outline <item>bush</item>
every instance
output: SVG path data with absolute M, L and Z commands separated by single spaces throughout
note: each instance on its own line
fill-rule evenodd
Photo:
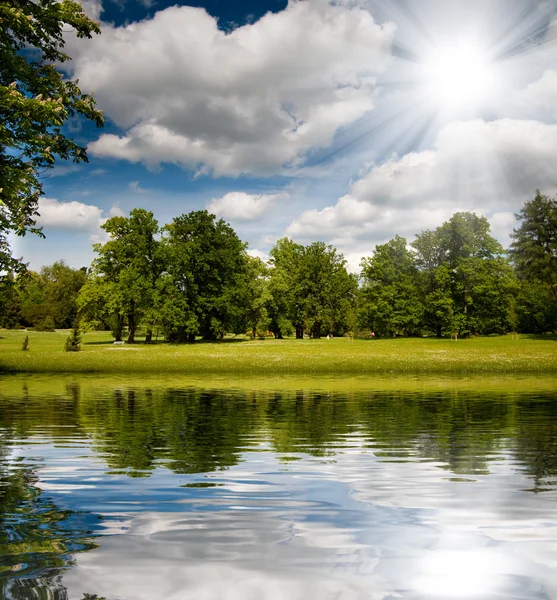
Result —
M 40 331 L 51 332 L 55 331 L 55 324 L 53 319 L 51 315 L 47 315 L 44 319 L 40 321 L 35 323 L 34 327 L 35 331 Z
M 65 345 L 65 350 L 68 352 L 76 352 L 80 351 L 82 337 L 78 321 L 76 319 L 71 333 L 66 340 Z

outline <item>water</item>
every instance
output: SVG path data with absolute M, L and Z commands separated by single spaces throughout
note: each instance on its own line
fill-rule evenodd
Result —
M 490 388 L 482 381 L 436 387 L 422 382 L 391 382 L 380 389 L 361 382 L 287 382 L 233 386 L 181 381 L 79 378 L 2 377 L 0 381 L 0 598 L 10 599 L 205 600 L 345 599 L 557 599 L 557 392 L 551 384 L 533 389 L 512 380 Z

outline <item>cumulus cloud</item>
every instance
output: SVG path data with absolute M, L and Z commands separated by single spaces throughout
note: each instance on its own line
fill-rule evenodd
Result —
M 326 0 L 290 1 L 288 8 L 278 13 L 269 13 L 255 23 L 242 26 L 229 33 L 219 30 L 216 20 L 203 9 L 189 6 L 175 6 L 156 13 L 153 18 L 121 27 L 104 24 L 102 37 L 67 44 L 73 59 L 70 67 L 84 90 L 93 91 L 108 116 L 125 131 L 124 135 L 105 134 L 89 145 L 89 152 L 95 156 L 120 158 L 154 167 L 166 162 L 217 175 L 237 176 L 244 174 L 269 175 L 298 164 L 310 149 L 330 145 L 337 130 L 352 123 L 373 108 L 377 74 L 385 67 L 394 29 L 392 24 L 377 25 L 369 13 L 353 2 L 330 2 Z
M 266 263 L 269 259 L 269 254 L 266 252 L 262 251 L 258 249 L 247 249 L 247 254 L 252 257 L 261 259 L 262 261 Z
M 278 200 L 287 198 L 288 194 L 284 193 L 272 194 L 249 194 L 242 192 L 230 192 L 220 198 L 214 199 L 208 203 L 207 208 L 210 212 L 226 220 L 244 222 L 257 221 L 262 217 L 275 205 Z
M 527 86 L 522 98 L 529 103 L 542 108 L 548 112 L 552 116 L 557 119 L 557 71 L 552 69 L 548 69 L 543 74 L 541 78 Z
M 301 241 L 324 239 L 351 253 L 361 249 L 369 252 L 375 244 L 384 242 L 398 234 L 410 237 L 425 229 L 438 226 L 455 212 L 469 210 L 492 218 L 494 232 L 503 243 L 508 243 L 508 235 L 514 226 L 513 215 L 525 201 L 533 197 L 536 187 L 551 192 L 555 184 L 555 149 L 557 145 L 557 125 L 549 125 L 538 122 L 504 119 L 490 122 L 480 120 L 452 123 L 439 132 L 434 150 L 409 153 L 401 157 L 394 156 L 381 164 L 372 166 L 366 174 L 352 184 L 349 193 L 339 199 L 335 205 L 318 210 L 305 211 L 289 225 L 285 234 Z
M 40 198 L 38 206 L 38 210 L 40 215 L 37 219 L 37 225 L 49 229 L 76 232 L 89 232 L 91 241 L 100 241 L 103 239 L 103 233 L 100 229 L 101 225 L 109 218 L 115 216 L 123 216 L 123 212 L 118 207 L 114 206 L 105 214 L 101 208 L 94 205 L 88 205 L 77 201 L 65 202 L 61 202 L 53 198 Z

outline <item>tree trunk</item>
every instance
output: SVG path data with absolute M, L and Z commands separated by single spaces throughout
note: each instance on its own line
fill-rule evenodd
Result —
M 152 330 L 150 329 L 148 329 L 146 334 L 145 343 L 146 344 L 151 344 L 152 342 Z
M 135 343 L 135 333 L 136 329 L 135 316 L 132 312 L 132 314 L 128 314 L 128 322 L 129 332 L 127 342 L 128 344 L 132 344 Z
M 312 328 L 312 338 L 316 339 L 320 339 L 321 335 L 321 323 L 317 321 Z
M 115 341 L 122 341 L 122 336 L 124 325 L 124 321 L 122 316 L 118 314 L 116 317 L 116 327 L 114 331 L 113 332 L 114 338 L 115 336 Z
M 304 326 L 297 325 L 296 328 L 296 339 L 303 339 L 304 332 L 303 327 Z
M 438 324 L 436 327 L 436 336 L 437 338 L 441 338 L 442 336 L 442 330 L 441 325 Z
M 188 333 L 187 338 L 188 343 L 192 343 L 195 342 L 195 334 L 191 333 Z

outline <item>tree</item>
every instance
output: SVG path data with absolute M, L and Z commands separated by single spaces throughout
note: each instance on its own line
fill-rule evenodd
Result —
M 537 190 L 535 198 L 524 205 L 516 217 L 520 224 L 511 236 L 513 240 L 510 247 L 509 252 L 518 274 L 521 279 L 531 281 L 538 281 L 548 286 L 557 300 L 557 199 L 552 199 Z
M 312 337 L 319 338 L 324 328 L 329 333 L 344 331 L 351 326 L 346 322 L 357 291 L 357 278 L 347 272 L 345 259 L 336 249 L 321 242 L 315 242 L 307 246 L 300 245 L 287 238 L 282 238 L 270 252 L 271 259 L 270 282 L 269 287 L 271 295 L 270 307 L 271 329 L 279 338 L 295 329 L 297 339 L 302 339 L 305 331 L 309 332 Z
M 167 336 L 182 341 L 193 341 L 198 333 L 205 339 L 217 339 L 232 327 L 242 308 L 238 291 L 246 266 L 245 245 L 230 226 L 221 219 L 217 221 L 215 216 L 202 209 L 176 217 L 165 229 L 166 236 L 164 242 L 168 275 L 165 279 L 165 292 L 162 296 L 161 313 L 166 324 Z
M 79 269 L 72 269 L 62 260 L 54 263 L 50 266 L 43 267 L 40 272 L 40 283 L 42 290 L 45 304 L 49 306 L 49 313 L 53 319 L 56 327 L 61 328 L 67 328 L 71 327 L 77 316 L 77 297 L 81 288 L 85 282 L 87 274 L 85 268 Z
M 304 326 L 304 317 L 302 307 L 296 303 L 296 290 L 298 274 L 304 247 L 287 238 L 281 238 L 270 251 L 270 273 L 269 288 L 270 298 L 269 305 L 270 328 L 276 338 L 281 339 L 285 336 L 289 336 L 295 330 L 297 339 L 303 338 Z
M 333 333 L 341 318 L 342 313 L 347 311 L 348 305 L 353 301 L 357 286 L 356 279 L 347 272 L 346 261 L 342 255 L 337 253 L 335 248 L 322 242 L 315 242 L 302 249 L 294 290 L 295 305 L 301 308 L 305 326 L 313 338 L 320 338 L 324 327 L 328 333 Z
M 114 295 L 115 300 L 112 304 L 114 315 L 125 315 L 128 325 L 128 343 L 135 343 L 135 333 L 141 319 L 154 305 L 157 282 L 163 268 L 160 252 L 160 243 L 156 238 L 159 232 L 158 224 L 152 212 L 141 209 L 133 209 L 128 217 L 115 216 L 101 226 L 110 236 L 110 240 L 103 244 L 93 245 L 98 257 L 93 261 L 92 276 L 98 278 L 92 286 L 88 286 L 85 292 L 89 295 L 100 295 L 105 297 L 109 294 Z M 82 300 L 82 306 L 86 305 L 85 294 Z M 89 306 L 98 306 L 96 301 Z
M 78 319 L 76 319 L 73 326 L 71 334 L 67 338 L 65 344 L 65 350 L 68 352 L 76 352 L 80 351 L 82 338 L 81 332 Z
M 373 257 L 363 259 L 361 276 L 365 282 L 361 294 L 363 302 L 361 324 L 371 328 L 383 334 L 395 335 L 398 331 L 407 334 L 414 334 L 421 325 L 423 313 L 418 282 L 418 273 L 415 256 L 407 247 L 407 239 L 397 236 L 386 244 L 376 246 Z
M 259 258 L 245 255 L 246 264 L 243 277 L 238 288 L 241 310 L 240 318 L 238 322 L 238 332 L 248 330 L 253 340 L 258 335 L 264 336 L 270 321 L 267 307 L 271 298 L 269 289 L 268 272 L 264 262 Z
M 65 34 L 68 28 L 73 29 L 78 38 L 91 38 L 93 33 L 100 33 L 99 25 L 87 17 L 78 3 L 68 0 L 57 2 L 50 0 L 2 0 L 0 6 L 0 273 L 12 270 L 21 271 L 24 265 L 12 258 L 6 235 L 11 232 L 23 236 L 27 231 L 42 234 L 35 224 L 39 197 L 43 193 L 40 176 L 43 171 L 53 166 L 56 157 L 75 162 L 87 161 L 86 150 L 64 134 L 63 125 L 71 116 L 80 115 L 102 127 L 103 118 L 92 96 L 82 93 L 76 82 L 64 77 L 57 67 L 71 58 L 63 52 Z
M 125 305 L 117 283 L 95 273 L 90 273 L 77 298 L 78 310 L 83 323 L 86 328 L 101 329 L 109 328 L 116 341 L 122 341 L 125 324 Z
M 513 273 L 505 257 L 502 246 L 490 234 L 490 226 L 487 219 L 471 213 L 455 213 L 451 219 L 433 231 L 427 231 L 417 235 L 412 245 L 416 252 L 417 265 L 421 273 L 424 310 L 424 324 L 439 336 L 449 331 L 457 331 L 462 334 L 477 333 L 504 332 L 508 326 L 509 304 L 516 285 Z

